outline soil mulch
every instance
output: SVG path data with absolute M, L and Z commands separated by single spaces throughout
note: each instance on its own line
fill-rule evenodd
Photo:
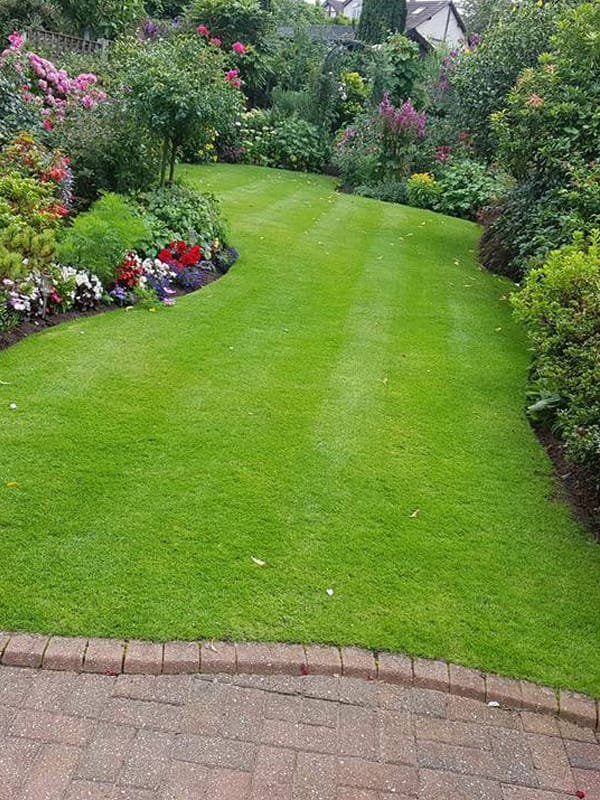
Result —
M 575 516 L 595 537 L 600 543 L 600 498 L 597 487 L 591 477 L 566 460 L 563 443 L 554 435 L 550 429 L 542 427 L 534 427 L 537 436 L 553 463 L 556 481 L 556 491 L 553 499 L 565 501 L 569 504 Z

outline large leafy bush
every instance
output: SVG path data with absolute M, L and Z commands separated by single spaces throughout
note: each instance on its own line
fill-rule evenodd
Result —
M 87 269 L 96 274 L 106 286 L 111 282 L 115 268 L 127 252 L 144 247 L 150 238 L 149 228 L 145 220 L 133 210 L 126 198 L 113 193 L 107 193 L 94 203 L 90 210 L 78 216 L 60 244 L 58 250 L 59 260 L 63 263 Z
M 517 317 L 525 323 L 535 356 L 533 375 L 535 382 L 542 390 L 542 400 L 532 408 L 539 413 L 545 404 L 556 411 L 555 422 L 566 443 L 568 453 L 571 459 L 591 472 L 600 484 L 600 235 L 596 231 L 587 247 L 581 238 L 574 244 L 552 252 L 543 267 L 530 271 L 521 291 L 512 298 Z

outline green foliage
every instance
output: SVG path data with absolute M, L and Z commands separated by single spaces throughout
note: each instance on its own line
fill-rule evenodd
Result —
M 354 187 L 354 193 L 359 195 L 386 202 L 405 204 L 407 201 L 407 189 L 405 181 L 390 180 L 387 180 L 376 183 L 366 184 Z
M 112 38 L 130 29 L 145 16 L 145 9 L 144 0 L 57 0 L 62 8 L 64 17 L 72 31 L 78 35 L 86 31 L 92 30 L 96 36 L 105 36 Z
M 377 44 L 382 42 L 391 34 L 404 31 L 406 19 L 406 0 L 363 0 L 362 10 L 358 26 L 358 37 L 363 41 L 370 44 Z
M 369 71 L 372 98 L 377 104 L 381 99 L 386 91 L 394 104 L 400 103 L 407 98 L 414 98 L 415 84 L 422 71 L 419 49 L 418 45 L 403 34 L 395 33 L 388 37 L 381 47 L 372 50 L 372 57 Z
M 357 186 L 366 185 L 375 185 L 383 179 L 382 135 L 375 116 L 371 114 L 365 114 L 355 120 L 352 126 L 338 136 L 333 152 L 332 162 L 340 174 L 342 185 L 347 189 L 352 189 Z
M 55 256 L 56 244 L 55 234 L 53 230 L 49 229 L 38 231 L 27 225 L 16 223 L 0 230 L 0 278 L 18 279 L 34 269 L 43 270 L 51 264 Z
M 139 208 L 149 222 L 151 229 L 151 242 L 154 248 L 159 249 L 172 240 L 198 241 L 204 249 L 209 249 L 213 240 L 226 240 L 226 229 L 220 215 L 218 202 L 214 196 L 201 193 L 195 189 L 179 184 L 139 194 L 135 198 Z
M 184 22 L 186 26 L 193 30 L 200 24 L 207 26 L 213 36 L 220 38 L 223 42 L 225 47 L 229 48 L 235 41 L 240 41 L 246 45 L 260 46 L 272 27 L 272 18 L 261 6 L 257 0 L 192 0 L 185 13 Z
M 173 180 L 176 158 L 182 147 L 190 147 L 211 140 L 211 131 L 230 124 L 240 110 L 241 94 L 224 77 L 225 62 L 222 50 L 206 43 L 205 39 L 194 34 L 141 43 L 132 42 L 125 54 L 124 82 L 130 89 L 130 100 L 138 118 L 154 134 L 163 140 L 163 160 L 161 168 L 161 184 L 170 166 L 169 181 Z
M 440 201 L 441 189 L 440 185 L 432 174 L 427 173 L 416 173 L 410 176 L 406 182 L 406 191 L 408 203 L 415 207 L 433 210 L 436 210 Z
M 55 30 L 61 30 L 64 22 L 59 2 L 55 0 L 0 0 L 0 36 L 5 36 L 16 30 L 31 26 Z
M 507 15 L 511 12 L 513 5 L 513 0 L 464 0 L 461 4 L 461 15 L 470 34 L 475 34 L 482 35 L 499 22 L 501 18 Z
M 546 388 L 546 407 L 556 410 L 556 424 L 566 442 L 567 452 L 572 460 L 588 470 L 600 485 L 600 254 L 599 243 L 600 235 L 596 230 L 587 246 L 580 236 L 574 244 L 552 252 L 543 267 L 530 271 L 521 291 L 512 297 L 516 317 L 525 323 L 534 352 L 534 380 Z M 549 404 L 548 399 L 557 394 L 561 401 Z
M 105 286 L 111 282 L 116 268 L 126 253 L 142 247 L 147 243 L 150 234 L 147 224 L 143 218 L 133 210 L 129 202 L 122 196 L 112 193 L 107 193 L 94 203 L 90 210 L 77 216 L 71 228 L 68 229 L 58 248 L 58 258 L 63 263 L 87 269 L 96 274 Z
M 438 168 L 437 173 L 440 189 L 440 195 L 436 210 L 448 215 L 475 220 L 481 208 L 490 204 L 494 199 L 503 195 L 508 187 L 507 179 L 491 174 L 482 163 L 473 160 L 463 159 L 457 160 L 452 158 L 448 163 Z
M 503 108 L 506 97 L 523 69 L 536 63 L 538 56 L 548 48 L 551 36 L 556 27 L 558 4 L 550 3 L 540 6 L 531 1 L 520 5 L 513 5 L 510 13 L 501 17 L 497 24 L 492 27 L 476 49 L 466 49 L 449 75 L 451 87 L 451 112 L 456 128 L 470 131 L 478 154 L 488 158 L 492 155 L 494 147 L 490 123 L 490 115 Z
M 303 118 L 294 115 L 277 119 L 270 113 L 256 109 L 242 116 L 241 137 L 244 159 L 248 163 L 305 171 L 319 172 L 327 161 L 328 147 L 320 129 Z
M 63 151 L 69 153 L 75 181 L 74 192 L 79 202 L 88 203 L 95 200 L 103 190 L 124 193 L 140 189 L 156 183 L 160 167 L 160 142 L 134 113 L 126 96 L 117 96 L 91 110 L 76 107 L 68 114 L 64 124 L 55 130 L 54 139 Z
M 13 138 L 23 130 L 40 132 L 41 128 L 41 117 L 37 108 L 24 100 L 20 86 L 22 82 L 17 72 L 11 67 L 0 64 L 0 147 Z

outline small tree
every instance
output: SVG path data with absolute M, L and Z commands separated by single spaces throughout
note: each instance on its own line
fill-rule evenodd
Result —
M 225 56 L 218 46 L 209 44 L 195 34 L 142 43 L 137 42 L 132 47 L 126 83 L 129 89 L 133 108 L 150 130 L 161 138 L 163 143 L 160 177 L 160 185 L 164 185 L 168 175 L 169 184 L 173 181 L 177 155 L 183 147 L 191 147 L 197 142 L 210 141 L 212 131 L 232 123 L 241 106 L 241 94 L 236 86 L 237 80 L 232 73 L 225 74 Z
M 363 5 L 358 27 L 358 38 L 369 44 L 377 44 L 382 42 L 391 34 L 404 31 L 406 20 L 406 0 L 363 0 Z

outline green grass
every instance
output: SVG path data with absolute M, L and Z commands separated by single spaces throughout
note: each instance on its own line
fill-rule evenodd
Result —
M 185 168 L 187 178 L 220 194 L 242 257 L 225 279 L 156 313 L 120 311 L 62 325 L 0 353 L 0 409 L 0 627 L 58 633 L 150 637 L 218 637 L 354 644 L 436 657 L 600 694 L 600 551 L 553 494 L 552 470 L 522 411 L 529 355 L 506 300 L 511 285 L 478 269 L 475 253 L 478 230 L 474 225 L 420 211 L 336 193 L 331 179 L 244 167 Z

